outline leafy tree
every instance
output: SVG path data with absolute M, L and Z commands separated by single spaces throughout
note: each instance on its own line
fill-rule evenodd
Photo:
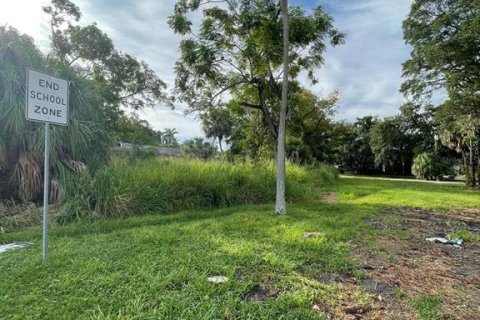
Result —
M 216 105 L 226 94 L 230 94 L 245 108 L 257 110 L 261 113 L 262 120 L 276 141 L 278 134 L 279 104 L 281 97 L 281 87 L 278 80 L 282 77 L 283 49 L 281 11 L 277 0 L 223 0 L 218 1 L 178 0 L 173 14 L 169 19 L 169 23 L 173 30 L 182 36 L 180 47 L 181 55 L 175 66 L 176 77 L 176 90 L 180 99 L 188 103 L 191 112 L 202 111 Z M 300 7 L 292 7 L 289 15 L 290 29 L 289 37 L 290 41 L 290 78 L 294 80 L 303 69 L 314 82 L 314 70 L 321 66 L 327 40 L 333 45 L 342 43 L 344 36 L 333 27 L 333 19 L 320 7 L 316 8 L 311 15 L 307 15 Z M 189 18 L 190 13 L 203 8 L 203 18 L 197 33 L 194 32 L 193 23 Z
M 291 160 L 307 163 L 317 161 L 332 162 L 335 156 L 339 141 L 338 139 L 343 129 L 342 125 L 335 124 L 332 118 L 336 109 L 339 94 L 335 92 L 323 99 L 304 89 L 292 86 L 288 102 L 289 108 L 288 120 L 289 124 L 286 133 L 286 153 Z M 253 160 L 268 159 L 273 158 L 274 142 L 270 133 L 263 123 L 261 114 L 256 110 L 242 108 L 236 99 L 232 99 L 227 105 L 232 121 L 232 133 L 230 139 L 230 147 L 229 154 L 243 156 Z
M 423 108 L 419 104 L 407 103 L 400 107 L 399 121 L 401 122 L 402 129 L 406 134 L 410 136 L 413 152 L 417 154 L 424 152 L 433 152 L 435 148 L 435 141 L 434 136 L 439 132 L 436 132 L 436 125 L 434 118 L 435 109 L 433 106 L 429 105 Z
M 405 131 L 401 117 L 397 116 L 385 118 L 374 125 L 370 132 L 370 145 L 373 152 L 376 166 L 382 169 L 383 172 L 399 173 L 403 175 L 409 174 L 406 168 L 410 168 L 413 155 L 413 148 L 411 135 L 410 135 Z
M 80 9 L 69 0 L 51 0 L 51 4 L 42 8 L 50 17 L 52 55 L 70 65 L 76 64 L 85 77 L 94 81 L 102 97 L 102 104 L 108 117 L 112 130 L 119 131 L 116 127 L 117 121 L 120 117 L 125 115 L 121 107 L 130 108 L 136 110 L 153 106 L 160 102 L 164 102 L 171 105 L 171 100 L 165 92 L 166 84 L 156 76 L 155 72 L 143 61 L 139 61 L 130 55 L 116 50 L 110 38 L 94 24 L 85 26 L 75 25 L 81 18 Z
M 145 120 L 141 120 L 137 115 L 133 114 L 129 116 L 121 115 L 118 117 L 116 126 L 118 130 L 116 130 L 115 135 L 116 140 L 123 142 L 131 143 L 141 145 L 157 145 L 162 144 L 158 137 L 158 133 L 150 127 L 149 123 Z
M 444 158 L 439 157 L 435 154 L 425 152 L 421 153 L 414 158 L 412 166 L 412 172 L 417 179 L 439 180 L 443 174 L 452 174 L 452 167 L 450 163 Z
M 185 141 L 181 146 L 182 152 L 186 155 L 190 157 L 206 160 L 214 158 L 216 154 L 216 149 L 214 145 L 209 142 L 204 141 L 204 138 L 198 137 Z
M 466 184 L 473 187 L 476 185 L 475 169 L 479 151 L 479 139 L 480 117 L 472 117 L 472 115 L 458 115 L 456 112 L 457 109 L 450 100 L 439 107 L 436 116 L 436 120 L 440 126 L 438 128 L 440 140 L 444 145 L 460 154 L 461 153 L 464 170 L 466 177 Z
M 201 115 L 202 127 L 205 133 L 207 138 L 213 138 L 218 140 L 220 152 L 223 154 L 222 141 L 230 136 L 232 132 L 233 122 L 233 117 L 231 112 L 228 108 L 224 107 L 216 107 L 208 110 Z
M 258 110 L 248 109 L 241 107 L 236 100 L 232 100 L 228 103 L 228 107 L 231 112 L 233 123 L 231 135 L 229 139 L 230 147 L 228 151 L 228 156 L 231 158 L 238 157 L 250 159 L 255 162 L 264 159 L 273 159 L 274 142 L 269 131 L 265 126 L 261 114 Z
M 449 97 L 457 102 L 457 112 L 469 113 L 474 111 L 478 114 L 480 99 L 477 93 L 480 88 L 480 61 L 477 56 L 480 51 L 480 43 L 477 38 L 480 33 L 480 1 L 476 0 L 415 0 L 408 16 L 403 25 L 405 42 L 413 47 L 410 59 L 404 63 L 403 68 L 406 80 L 402 87 L 403 92 L 416 98 L 427 97 L 440 88 L 447 90 Z
M 405 42 L 413 47 L 411 58 L 403 64 L 403 69 L 406 80 L 402 87 L 402 91 L 407 95 L 419 101 L 423 99 L 428 101 L 432 94 L 441 88 L 448 93 L 448 100 L 440 106 L 439 116 L 436 120 L 441 130 L 440 134 L 442 143 L 462 154 L 467 180 L 467 184 L 474 185 L 475 162 L 478 161 L 478 124 L 480 99 L 480 60 L 477 55 L 480 50 L 480 42 L 478 38 L 480 31 L 480 0 L 416 0 L 412 5 L 410 13 L 403 25 Z
M 14 28 L 0 27 L 0 194 L 2 198 L 12 198 L 23 202 L 40 200 L 43 182 L 43 169 L 44 125 L 28 121 L 24 117 L 25 99 L 26 68 L 41 69 L 70 80 L 70 118 L 68 127 L 53 126 L 50 132 L 51 145 L 50 154 L 50 189 L 51 201 L 57 200 L 66 192 L 75 175 L 88 169 L 92 171 L 102 165 L 107 159 L 110 142 L 109 136 L 105 130 L 106 118 L 101 107 L 101 98 L 93 81 L 84 78 L 77 68 L 73 68 L 63 61 L 53 56 L 46 56 L 37 49 L 32 38 L 19 34 Z
M 370 133 L 372 129 L 379 120 L 371 116 L 364 116 L 366 117 L 359 118 L 352 124 L 343 124 L 343 130 L 339 130 L 339 136 L 336 143 L 337 147 L 335 149 L 337 156 L 336 163 L 341 165 L 348 170 L 358 174 L 372 174 L 377 172 L 375 164 L 375 158 L 370 143 Z
M 290 156 L 298 152 L 298 157 L 304 161 L 309 161 L 316 160 L 324 162 L 332 161 L 334 149 L 336 145 L 337 130 L 339 127 L 334 124 L 332 118 L 336 110 L 337 103 L 339 99 L 339 95 L 336 91 L 326 98 L 322 99 L 306 89 L 297 89 L 290 95 L 289 104 L 289 126 L 287 132 L 287 146 Z

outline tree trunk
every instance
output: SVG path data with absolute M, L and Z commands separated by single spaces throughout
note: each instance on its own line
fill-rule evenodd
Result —
M 470 179 L 470 175 L 469 170 L 470 172 L 470 167 L 468 163 L 467 156 L 464 150 L 462 149 L 461 153 L 462 155 L 463 164 L 465 177 L 465 182 L 466 186 L 470 186 L 471 182 Z
M 283 20 L 283 44 L 284 48 L 283 55 L 283 72 L 282 95 L 280 113 L 278 130 L 277 161 L 276 165 L 277 173 L 276 205 L 275 210 L 276 214 L 282 215 L 286 214 L 285 187 L 285 177 L 286 173 L 285 162 L 285 146 L 286 124 L 286 116 L 289 78 L 289 32 L 288 9 L 288 0 L 281 0 L 281 5 Z
M 475 168 L 474 165 L 474 150 L 472 140 L 470 139 L 469 149 L 470 161 L 470 170 L 471 176 L 470 178 L 471 182 L 471 186 L 474 187 L 476 186 Z
M 265 99 L 265 91 L 264 93 L 265 88 L 264 85 L 263 80 L 258 80 L 257 88 L 258 90 L 259 98 L 260 102 L 260 106 L 264 119 L 266 122 L 274 138 L 274 140 L 278 140 L 278 132 L 276 126 L 275 126 L 273 118 L 267 107 Z
M 219 145 L 220 153 L 223 154 L 222 141 L 222 137 L 218 137 Z

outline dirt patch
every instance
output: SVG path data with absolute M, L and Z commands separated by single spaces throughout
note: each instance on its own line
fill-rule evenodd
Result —
M 480 234 L 480 210 L 472 209 L 451 211 L 444 214 L 409 208 L 391 209 L 384 214 L 368 221 L 379 231 L 375 239 L 357 244 L 353 254 L 363 268 L 364 276 L 345 274 L 330 274 L 320 273 L 315 277 L 318 281 L 331 285 L 336 285 L 335 300 L 330 302 L 320 299 L 311 307 L 323 314 L 329 319 L 419 319 L 418 315 L 412 306 L 411 300 L 420 297 L 437 297 L 442 301 L 440 310 L 445 319 L 480 319 L 480 243 L 478 235 Z M 460 248 L 426 241 L 426 237 L 446 237 L 452 234 L 473 234 Z
M 360 281 L 351 276 L 345 275 L 337 275 L 323 281 L 319 278 L 320 281 L 329 284 L 338 284 L 332 295 L 336 298 L 332 301 L 327 301 L 320 299 L 313 305 L 312 309 L 323 314 L 327 319 L 338 320 L 348 320 L 367 319 L 371 320 L 398 319 L 408 320 L 417 319 L 414 310 L 407 304 L 390 301 L 371 291 L 365 286 L 366 280 Z M 386 289 L 387 285 L 380 283 L 372 284 L 372 288 L 379 291 L 390 290 L 390 288 Z
M 338 198 L 337 194 L 331 193 L 327 193 L 329 194 L 324 194 L 320 196 L 319 200 L 325 203 L 329 204 L 333 204 L 338 202 Z
M 257 302 L 262 302 L 270 298 L 275 298 L 279 296 L 280 294 L 280 290 L 272 288 L 267 286 L 260 285 L 256 285 L 248 291 L 245 295 L 244 299 L 247 300 Z
M 478 212 L 450 212 L 444 215 L 422 210 L 407 208 L 401 208 L 389 211 L 387 215 L 372 220 L 371 224 L 382 230 L 384 235 L 377 239 L 375 246 L 358 246 L 355 253 L 360 260 L 368 278 L 362 281 L 362 286 L 381 300 L 386 309 L 392 308 L 394 303 L 397 309 L 402 299 L 394 299 L 400 294 L 404 294 L 409 297 L 422 296 L 439 296 L 442 300 L 442 310 L 454 319 L 479 319 L 480 309 L 480 243 L 477 239 L 466 242 L 461 248 L 425 241 L 427 237 L 444 237 L 460 231 L 476 234 L 480 231 L 480 221 L 477 217 Z
M 363 289 L 359 286 L 349 281 L 336 288 L 334 293 L 335 301 L 331 301 L 329 302 L 320 300 L 311 308 L 315 311 L 322 313 L 327 319 L 338 320 L 345 320 L 368 319 L 375 320 L 388 319 L 387 310 L 371 296 L 365 296 Z

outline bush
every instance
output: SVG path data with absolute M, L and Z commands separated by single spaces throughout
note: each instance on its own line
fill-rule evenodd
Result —
M 94 178 L 80 180 L 74 191 L 64 205 L 66 220 L 85 217 L 84 213 L 89 211 L 105 217 L 124 217 L 137 214 L 174 212 L 182 209 L 222 207 L 238 204 L 254 204 L 275 201 L 275 169 L 273 164 L 262 165 L 246 164 L 231 164 L 226 162 L 179 159 L 158 158 L 132 162 L 126 159 L 118 159 L 109 166 L 99 171 Z M 296 201 L 312 196 L 315 185 L 334 183 L 336 173 L 333 168 L 322 166 L 307 168 L 289 164 L 287 168 L 287 201 Z
M 439 179 L 443 175 L 451 175 L 452 168 L 450 164 L 444 159 L 434 155 L 430 153 L 425 152 L 416 156 L 413 162 L 412 167 L 412 172 L 417 179 L 421 179 L 434 180 Z

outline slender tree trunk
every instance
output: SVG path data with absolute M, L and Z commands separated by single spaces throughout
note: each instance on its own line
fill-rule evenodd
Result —
M 475 168 L 474 165 L 474 150 L 472 140 L 470 139 L 469 151 L 470 161 L 470 166 L 471 178 L 470 176 L 471 182 L 471 186 L 474 187 L 476 186 Z
M 224 154 L 223 153 L 222 142 L 222 138 L 220 137 L 218 137 L 219 145 L 220 153 Z
M 289 65 L 289 32 L 288 9 L 288 0 L 281 0 L 281 5 L 283 20 L 283 44 L 284 48 L 283 57 L 283 74 L 282 95 L 278 130 L 277 163 L 276 162 L 277 170 L 277 179 L 276 202 L 275 213 L 283 216 L 287 211 L 285 197 L 285 178 L 286 174 L 285 161 L 285 146 L 286 124 L 286 112 L 287 108 Z
M 471 183 L 470 178 L 470 167 L 468 163 L 467 156 L 464 150 L 462 149 L 461 153 L 462 155 L 463 164 L 465 177 L 465 182 L 466 186 L 470 186 Z

